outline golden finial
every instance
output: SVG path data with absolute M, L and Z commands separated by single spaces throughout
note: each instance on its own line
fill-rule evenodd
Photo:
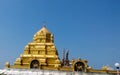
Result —
M 43 21 L 43 27 L 47 28 L 46 27 L 46 21 Z

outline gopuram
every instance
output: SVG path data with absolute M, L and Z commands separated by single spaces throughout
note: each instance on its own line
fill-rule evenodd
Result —
M 86 72 L 90 72 L 94 73 L 92 72 L 108 73 L 115 73 L 115 71 L 109 70 L 108 71 L 106 67 L 105 67 L 100 70 L 96 70 L 91 68 L 87 63 L 88 62 L 87 60 L 83 60 L 79 58 L 77 59 L 75 59 L 69 60 L 68 55 L 69 57 L 69 51 L 66 52 L 66 54 L 64 49 L 63 52 L 62 60 L 60 60 L 56 46 L 54 44 L 54 35 L 50 32 L 49 32 L 45 26 L 43 27 L 34 35 L 33 40 L 33 41 L 29 43 L 25 46 L 24 51 L 20 56 L 21 57 L 17 58 L 13 65 L 9 65 L 11 64 L 8 62 L 6 62 L 5 67 L 6 68 L 23 69 L 32 69 L 49 70 L 53 70 L 70 71 L 79 71 Z

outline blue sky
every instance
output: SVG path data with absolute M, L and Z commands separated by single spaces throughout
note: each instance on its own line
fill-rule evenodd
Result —
M 113 67 L 114 69 L 114 63 L 119 62 L 120 64 L 120 11 L 120 1 L 118 0 L 0 0 L 0 68 L 4 68 L 4 63 L 8 61 L 9 61 L 11 65 L 21 53 L 23 53 L 25 45 L 27 45 L 27 43 L 31 42 L 33 38 L 33 36 L 38 30 L 42 28 L 44 20 L 45 22 L 46 20 L 46 25 L 49 31 L 53 33 L 55 38 L 55 44 L 59 53 L 60 58 L 61 57 L 62 51 L 64 48 L 70 52 L 69 57 L 71 59 L 73 55 L 76 60 L 79 56 L 82 59 L 87 59 L 88 61 L 88 65 L 91 66 L 96 69 L 100 69 L 103 65 L 107 65 L 107 64 Z

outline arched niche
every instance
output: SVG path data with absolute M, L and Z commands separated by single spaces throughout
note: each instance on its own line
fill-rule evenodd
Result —
M 40 68 L 40 64 L 38 60 L 33 60 L 32 62 L 31 60 L 30 69 L 39 69 Z
M 79 61 L 75 63 L 74 66 L 74 71 L 80 71 L 85 72 L 85 64 L 82 62 Z

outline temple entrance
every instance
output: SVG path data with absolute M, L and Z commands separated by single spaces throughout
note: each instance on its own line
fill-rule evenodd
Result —
M 39 61 L 37 60 L 33 60 L 30 65 L 30 68 L 33 69 L 39 69 L 40 68 L 39 63 Z
M 83 62 L 77 62 L 76 64 L 75 62 L 74 70 L 77 71 L 85 71 L 85 66 Z

